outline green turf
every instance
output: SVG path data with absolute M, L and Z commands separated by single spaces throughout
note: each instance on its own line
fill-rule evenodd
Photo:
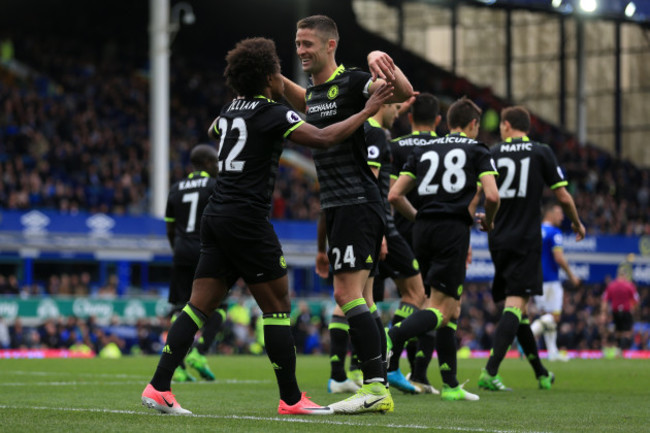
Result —
M 371 414 L 354 416 L 284 417 L 277 415 L 278 396 L 272 369 L 265 357 L 230 356 L 208 358 L 218 381 L 174 385 L 173 389 L 182 406 L 193 411 L 196 417 L 162 416 L 140 405 L 140 395 L 157 364 L 157 357 L 130 357 L 117 360 L 95 359 L 23 360 L 0 360 L 0 432 L 124 432 L 205 431 L 287 433 L 295 431 L 322 432 L 368 431 L 377 432 L 435 431 L 476 432 L 647 432 L 650 419 L 650 362 L 638 360 L 573 360 L 567 363 L 548 363 L 557 378 L 554 388 L 549 391 L 538 390 L 532 371 L 524 360 L 506 360 L 500 371 L 505 384 L 515 390 L 511 393 L 493 393 L 477 390 L 476 382 L 485 360 L 460 360 L 459 380 L 470 379 L 466 389 L 480 394 L 479 402 L 442 402 L 438 396 L 427 395 L 413 396 L 393 391 L 396 408 L 394 413 L 385 415 Z M 326 385 L 329 369 L 326 357 L 299 357 L 298 376 L 301 387 L 317 402 L 325 405 L 342 397 L 327 394 Z M 435 387 L 441 385 L 435 359 L 429 375 Z

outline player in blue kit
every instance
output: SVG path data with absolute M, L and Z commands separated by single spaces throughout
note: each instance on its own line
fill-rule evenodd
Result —
M 534 297 L 534 302 L 540 315 L 531 325 L 531 329 L 536 338 L 543 334 L 547 352 L 548 361 L 568 361 L 568 357 L 557 350 L 557 327 L 559 323 L 562 310 L 564 290 L 560 281 L 559 269 L 563 269 L 573 287 L 580 285 L 580 281 L 572 271 L 563 253 L 563 235 L 559 227 L 564 219 L 564 213 L 558 204 L 552 203 L 545 206 L 543 211 L 542 232 L 542 255 L 543 295 Z

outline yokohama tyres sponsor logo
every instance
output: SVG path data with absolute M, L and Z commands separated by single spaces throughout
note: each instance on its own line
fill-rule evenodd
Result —
M 321 112 L 326 111 L 334 110 L 337 109 L 337 103 L 335 102 L 329 102 L 327 103 L 309 106 L 307 109 L 307 114 L 312 114 Z

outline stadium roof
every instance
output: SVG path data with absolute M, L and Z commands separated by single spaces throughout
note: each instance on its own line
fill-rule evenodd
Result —
M 424 2 L 448 6 L 461 3 L 466 5 L 487 6 L 514 9 L 522 9 L 554 13 L 565 15 L 576 15 L 613 20 L 634 22 L 645 25 L 650 25 L 650 1 L 646 0 L 418 0 Z M 389 0 L 388 3 L 399 3 L 404 0 Z

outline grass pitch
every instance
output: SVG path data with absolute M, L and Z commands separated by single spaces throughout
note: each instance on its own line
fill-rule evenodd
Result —
M 278 395 L 273 372 L 266 357 L 237 356 L 209 357 L 210 364 L 218 379 L 214 382 L 202 382 L 173 385 L 173 390 L 182 406 L 194 412 L 190 418 L 161 415 L 140 405 L 140 395 L 155 369 L 158 357 L 130 357 L 117 360 L 97 359 L 12 360 L 0 359 L 0 432 L 159 432 L 167 431 L 190 432 L 292 432 L 297 431 L 337 433 L 352 431 L 393 432 L 420 431 L 453 432 L 642 432 L 650 429 L 650 362 L 641 360 L 572 360 L 567 363 L 545 363 L 557 375 L 553 390 L 541 392 L 527 361 L 505 359 L 500 372 L 505 384 L 515 390 L 511 393 L 494 393 L 477 390 L 477 379 L 485 360 L 459 360 L 459 380 L 470 379 L 467 389 L 480 395 L 479 402 L 442 402 L 437 395 L 405 395 L 394 389 L 395 412 L 387 415 L 371 414 L 351 416 L 289 417 L 277 415 Z M 298 358 L 298 377 L 301 388 L 322 405 L 337 401 L 346 396 L 326 394 L 329 366 L 327 358 L 320 356 L 303 356 Z M 440 386 L 437 362 L 433 360 L 429 374 L 432 385 Z

